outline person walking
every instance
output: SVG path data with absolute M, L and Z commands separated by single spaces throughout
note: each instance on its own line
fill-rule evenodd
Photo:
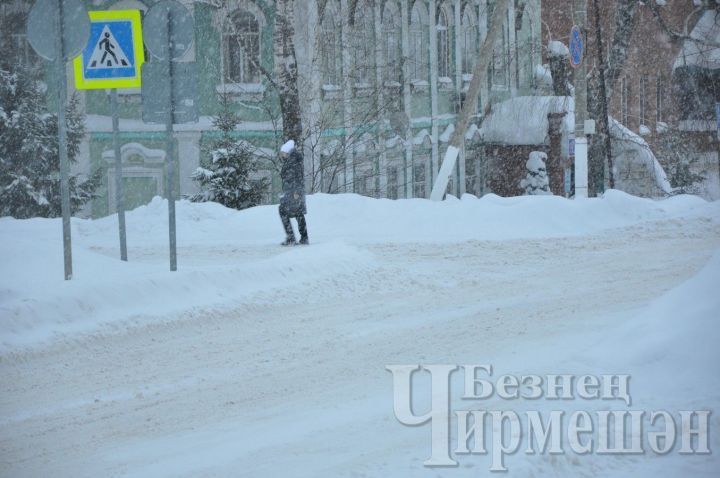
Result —
M 299 245 L 308 245 L 309 241 L 306 221 L 304 216 L 307 212 L 305 199 L 303 155 L 296 149 L 294 140 L 290 140 L 281 146 L 280 155 L 282 163 L 281 172 L 282 188 L 283 194 L 280 201 L 279 214 L 287 237 L 281 245 L 288 246 L 297 244 L 290 220 L 292 217 L 296 218 L 300 235 Z

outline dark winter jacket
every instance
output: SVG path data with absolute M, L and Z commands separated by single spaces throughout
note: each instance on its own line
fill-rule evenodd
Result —
M 304 180 L 304 168 L 302 155 L 294 148 L 285 159 L 284 157 L 280 175 L 281 175 L 283 196 L 280 202 L 280 211 L 286 215 L 292 217 L 306 214 L 306 210 Z

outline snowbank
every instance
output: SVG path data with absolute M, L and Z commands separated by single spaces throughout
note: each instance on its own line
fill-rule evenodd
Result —
M 662 201 L 643 200 L 618 191 L 608 191 L 603 198 L 576 202 L 553 196 L 502 198 L 490 194 L 480 199 L 467 195 L 457 201 L 398 200 L 372 199 L 355 195 L 315 195 L 308 198 L 311 247 L 285 249 L 278 246 L 282 233 L 276 206 L 262 206 L 239 212 L 211 203 L 178 202 L 177 208 L 179 272 L 167 272 L 167 204 L 161 198 L 127 213 L 129 260 L 126 264 L 118 260 L 116 216 L 95 220 L 73 219 L 74 280 L 62 281 L 61 220 L 0 218 L 0 260 L 4 271 L 0 280 L 0 349 L 7 350 L 46 341 L 55 337 L 95 331 L 120 322 L 132 324 L 141 313 L 145 324 L 148 320 L 166 320 L 167 315 L 200 307 L 236 305 L 269 290 L 279 290 L 307 282 L 350 280 L 372 274 L 377 264 L 367 244 L 453 243 L 474 240 L 503 241 L 513 239 L 586 235 L 617 227 L 689 215 L 703 215 L 720 222 L 720 202 L 710 203 L 693 196 L 678 196 Z
M 720 309 L 720 297 L 717 293 L 717 286 L 720 282 L 720 253 L 719 251 L 699 273 L 655 301 L 630 321 L 613 330 L 590 356 L 603 357 L 606 362 L 623 367 L 637 376 L 639 391 L 649 397 L 656 393 L 664 399 L 673 398 L 667 396 L 681 391 L 686 396 L 688 390 L 697 389 L 720 391 L 720 374 L 715 373 L 709 374 L 703 368 L 720 362 L 720 329 L 717 322 L 717 313 Z M 698 408 L 709 407 L 711 401 L 720 399 L 719 393 L 711 397 L 698 393 L 692 405 Z M 613 349 L 626 351 L 608 360 L 607 351 L 610 343 Z M 663 375 L 674 377 L 673 387 L 664 387 Z

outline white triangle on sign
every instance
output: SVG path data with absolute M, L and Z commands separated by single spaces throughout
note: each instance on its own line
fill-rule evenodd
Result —
M 118 43 L 108 25 L 105 25 L 99 37 L 92 54 L 87 64 L 86 69 L 110 69 L 132 67 L 131 63 Z

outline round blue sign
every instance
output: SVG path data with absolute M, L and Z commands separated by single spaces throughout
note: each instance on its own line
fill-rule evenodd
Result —
M 570 37 L 569 47 L 570 55 L 570 63 L 572 67 L 577 68 L 582 63 L 584 46 L 583 43 L 583 39 L 581 31 L 578 26 L 573 26 L 571 30 Z

